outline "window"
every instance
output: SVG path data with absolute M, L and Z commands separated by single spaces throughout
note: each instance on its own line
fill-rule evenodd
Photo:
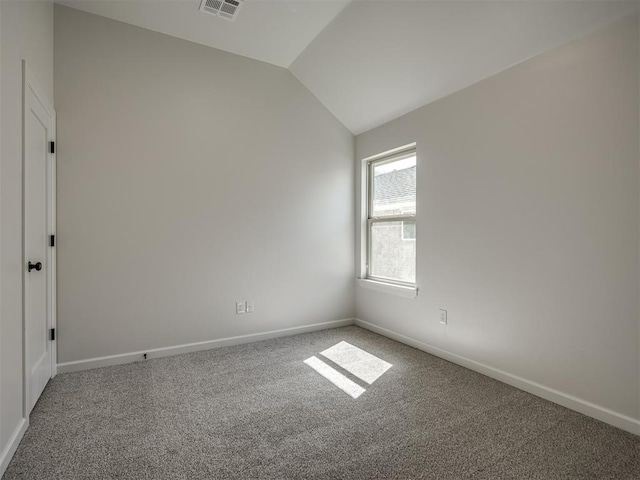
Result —
M 414 286 L 416 279 L 416 150 L 407 150 L 367 162 L 367 199 L 366 278 L 401 285 Z

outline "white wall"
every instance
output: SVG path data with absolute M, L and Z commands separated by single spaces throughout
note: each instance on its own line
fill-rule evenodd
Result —
M 53 6 L 51 2 L 28 1 L 4 1 L 0 2 L 1 22 L 1 118 L 2 128 L 0 170 L 0 216 L 2 228 L 0 234 L 0 281 L 2 288 L 0 292 L 0 456 L 13 446 L 10 441 L 20 427 L 23 415 L 22 360 L 22 205 L 22 60 L 26 59 L 46 94 L 53 100 Z
M 58 144 L 58 357 L 61 363 L 354 317 L 353 193 L 353 137 L 287 70 L 60 6 L 55 6 L 55 92 Z M 235 300 L 254 300 L 255 313 L 235 315 Z
M 411 300 L 369 290 L 357 289 L 357 317 L 430 345 L 593 404 L 626 419 L 640 419 L 639 377 L 639 222 L 638 21 L 634 18 L 614 24 L 588 37 L 553 50 L 357 137 L 357 172 L 363 158 L 416 140 L 418 157 L 418 299 Z M 438 308 L 448 309 L 449 326 L 438 323 Z

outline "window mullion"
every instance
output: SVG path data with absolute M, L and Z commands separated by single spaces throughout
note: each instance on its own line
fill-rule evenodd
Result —
M 415 215 L 405 215 L 403 216 L 395 216 L 375 217 L 371 217 L 366 220 L 370 223 L 378 223 L 400 221 L 398 222 L 409 221 L 415 221 L 416 217 Z

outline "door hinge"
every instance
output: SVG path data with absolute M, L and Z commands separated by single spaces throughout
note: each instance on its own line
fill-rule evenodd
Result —
M 55 339 L 55 329 L 51 328 L 53 329 L 50 329 L 50 335 L 49 337 L 50 341 L 54 341 Z
M 55 143 L 54 141 L 50 141 L 50 153 L 53 154 L 55 153 Z
M 49 246 L 51 247 L 55 247 L 55 235 L 50 235 L 49 238 Z

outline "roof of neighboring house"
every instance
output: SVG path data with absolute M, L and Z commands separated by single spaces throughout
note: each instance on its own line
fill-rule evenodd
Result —
M 376 205 L 383 205 L 388 206 L 398 204 L 405 204 L 415 201 L 416 191 L 416 166 L 412 167 L 380 174 L 374 177 L 374 192 Z

